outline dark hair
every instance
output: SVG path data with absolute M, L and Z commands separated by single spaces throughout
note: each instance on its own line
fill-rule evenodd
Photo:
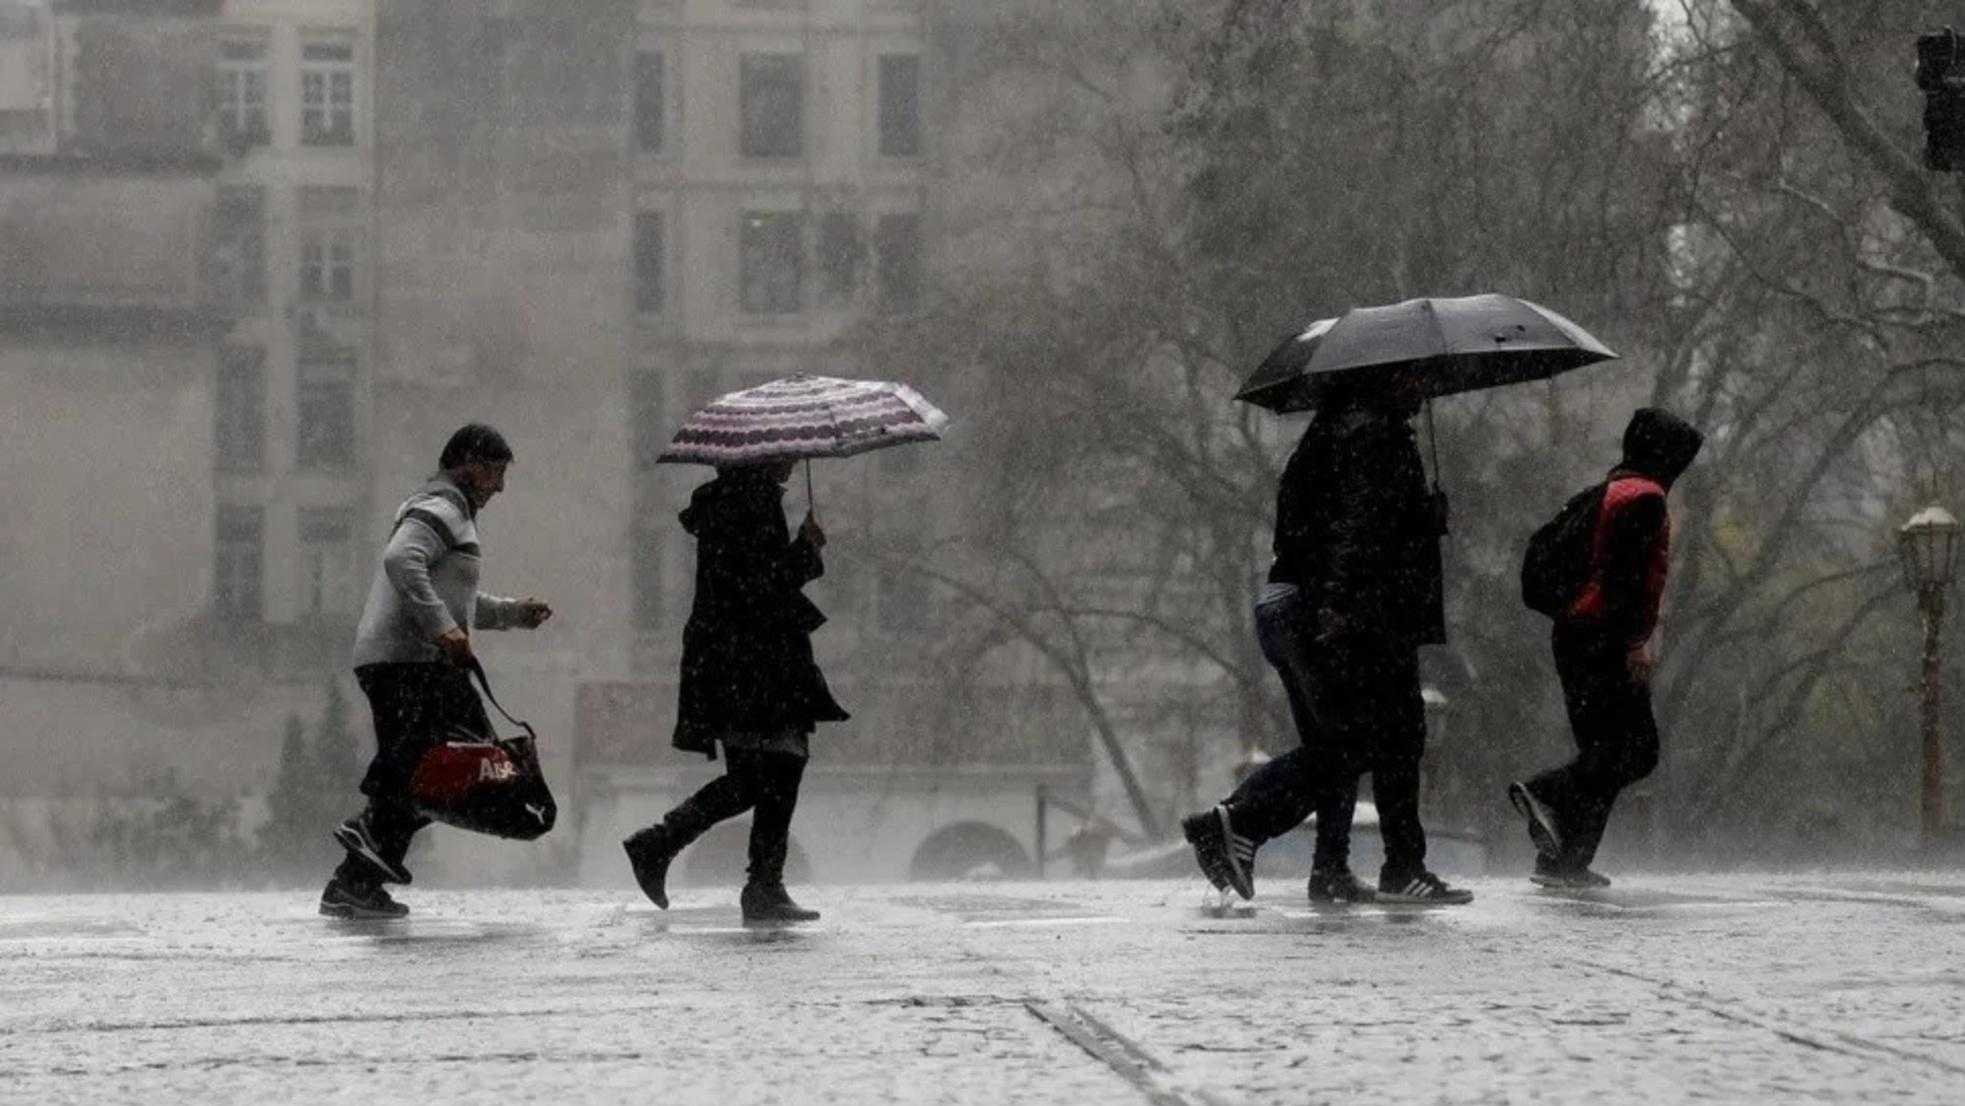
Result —
M 449 438 L 441 454 L 438 467 L 442 470 L 450 470 L 471 462 L 508 463 L 515 457 L 502 434 L 488 425 L 474 422 L 461 427 Z

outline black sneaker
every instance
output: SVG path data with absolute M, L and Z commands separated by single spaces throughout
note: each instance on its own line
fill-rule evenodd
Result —
M 1347 868 L 1313 871 L 1308 882 L 1308 898 L 1312 904 L 1344 904 L 1369 903 L 1376 900 L 1378 894 L 1373 888 L 1361 881 Z
M 343 821 L 332 832 L 333 839 L 351 855 L 363 860 L 385 881 L 407 885 L 413 881 L 408 869 L 386 859 L 373 839 L 368 826 L 366 814 Z
M 1543 858 L 1539 858 L 1530 878 L 1538 886 L 1553 889 L 1582 890 L 1604 889 L 1611 885 L 1610 879 L 1588 868 L 1566 868 L 1558 864 L 1544 862 Z
M 405 917 L 409 912 L 409 908 L 393 899 L 381 886 L 354 887 L 334 878 L 325 887 L 319 905 L 319 913 L 326 917 L 361 920 L 390 920 Z
M 1522 781 L 1508 785 L 1507 793 L 1510 802 L 1526 822 L 1528 832 L 1540 857 L 1554 858 L 1562 854 L 1562 837 L 1553 812 Z
M 657 824 L 633 834 L 623 842 L 636 882 L 645 895 L 660 908 L 666 910 L 669 906 L 665 884 L 668 868 L 678 854 L 664 826 Z
M 765 886 L 746 885 L 741 893 L 740 902 L 744 925 L 749 926 L 776 926 L 818 921 L 821 916 L 819 912 L 802 907 L 791 899 L 783 884 Z
M 1254 841 L 1233 832 L 1230 810 L 1223 804 L 1218 804 L 1210 810 L 1183 819 L 1183 833 L 1194 850 L 1196 859 L 1204 874 L 1217 889 L 1233 889 L 1244 901 L 1254 897 L 1253 866 L 1256 847 Z
M 1433 873 L 1422 869 L 1407 876 L 1381 875 L 1377 896 L 1379 902 L 1394 904 L 1423 905 L 1460 905 L 1472 902 L 1473 894 L 1470 890 L 1451 887 Z

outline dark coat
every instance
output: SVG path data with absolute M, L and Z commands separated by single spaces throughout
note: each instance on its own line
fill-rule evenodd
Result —
M 684 634 L 675 747 L 714 756 L 716 738 L 730 731 L 811 731 L 818 722 L 845 721 L 849 716 L 834 699 L 815 660 L 809 636 L 827 619 L 799 589 L 824 572 L 819 550 L 803 539 L 792 540 L 782 507 L 783 487 L 763 469 L 735 469 L 698 488 L 680 517 L 683 526 L 698 542 L 695 599 Z
M 1426 480 L 1414 433 L 1407 420 L 1394 412 L 1363 404 L 1324 409 L 1311 423 L 1287 465 L 1279 489 L 1271 582 L 1294 584 L 1304 590 L 1313 609 L 1330 610 L 1343 618 L 1350 632 L 1401 647 L 1445 642 L 1443 568 L 1439 542 L 1444 531 Z

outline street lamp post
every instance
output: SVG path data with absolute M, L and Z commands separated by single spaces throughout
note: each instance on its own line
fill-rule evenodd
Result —
M 1957 572 L 1961 543 L 1959 519 L 1941 507 L 1929 506 L 1917 514 L 1899 531 L 1899 548 L 1907 584 L 1915 596 L 1924 619 L 1925 633 L 1922 666 L 1922 734 L 1923 770 L 1920 809 L 1922 842 L 1927 849 L 1936 845 L 1943 823 L 1942 754 L 1940 740 L 1940 641 L 1946 594 Z

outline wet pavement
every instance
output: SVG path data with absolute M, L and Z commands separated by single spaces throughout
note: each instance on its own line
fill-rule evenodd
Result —
M 1607 892 L 1555 895 L 1516 881 L 1480 880 L 1469 908 L 1309 910 L 1298 886 L 1266 885 L 1255 909 L 1212 910 L 1199 881 L 935 885 L 813 889 L 800 895 L 827 918 L 806 930 L 748 931 L 738 924 L 734 892 L 685 891 L 666 915 L 627 892 L 405 892 L 417 915 L 399 923 L 334 923 L 317 917 L 306 894 L 0 897 L 0 1103 L 412 1102 L 847 1103 L 1416 1103 L 1965 1102 L 1965 874 L 1815 875 L 1630 878 Z

